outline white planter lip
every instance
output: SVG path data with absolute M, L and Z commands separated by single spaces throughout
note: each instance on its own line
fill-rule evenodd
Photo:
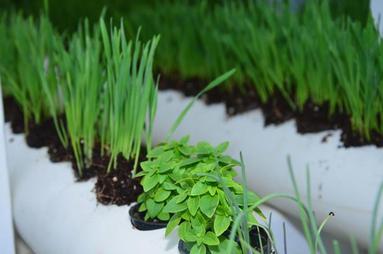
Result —
M 128 206 L 105 206 L 97 203 L 96 196 L 92 191 L 96 179 L 83 182 L 76 182 L 69 162 L 50 163 L 47 153 L 47 148 L 35 149 L 27 147 L 23 134 L 12 134 L 9 124 L 5 124 L 6 145 L 11 181 L 15 226 L 22 237 L 35 253 L 44 254 L 107 254 L 146 253 L 167 254 L 178 253 L 178 238 L 175 231 L 168 239 L 164 237 L 165 229 L 150 231 L 140 231 L 133 228 L 130 221 Z M 307 253 L 304 237 L 295 226 L 276 210 L 264 207 L 265 214 L 273 214 L 272 226 L 277 240 L 278 249 L 283 249 L 283 221 L 286 225 L 289 242 L 288 248 L 290 253 L 303 254 Z
M 379 185 L 383 179 L 383 172 L 380 167 L 383 163 L 382 149 L 372 145 L 360 147 L 344 148 L 340 142 L 340 130 L 306 134 L 298 134 L 293 119 L 282 124 L 264 127 L 264 118 L 260 110 L 255 110 L 228 118 L 223 104 L 206 105 L 201 101 L 197 101 L 176 132 L 173 138 L 177 139 L 190 134 L 192 143 L 204 139 L 215 145 L 226 140 L 230 142 L 228 154 L 238 159 L 239 151 L 243 152 L 246 164 L 249 184 L 262 196 L 272 193 L 285 193 L 294 194 L 287 166 L 287 156 L 291 157 L 296 178 L 304 199 L 306 200 L 306 165 L 310 168 L 313 209 L 321 222 L 330 212 L 334 212 L 336 216 L 326 225 L 325 229 L 341 238 L 348 238 L 348 234 L 353 233 L 360 244 L 366 246 L 370 243 L 368 238 L 372 211 Z M 160 92 L 158 98 L 159 103 L 154 131 L 154 141 L 162 140 L 176 117 L 191 99 L 186 98 L 179 92 L 169 90 Z M 283 200 L 276 200 L 270 203 L 282 211 L 296 217 L 296 205 L 289 201 Z M 328 135 L 327 142 L 323 143 L 322 138 Z

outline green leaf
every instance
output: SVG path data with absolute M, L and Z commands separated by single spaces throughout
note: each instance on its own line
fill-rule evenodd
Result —
M 185 156 L 189 156 L 192 155 L 193 151 L 193 149 L 191 147 L 187 146 L 182 146 L 178 148 L 181 153 Z
M 190 254 L 206 254 L 206 249 L 205 245 L 201 244 L 203 245 L 199 245 L 195 244 L 195 246 L 194 244 L 190 251 Z
M 196 145 L 195 150 L 196 148 L 196 153 L 200 155 L 205 155 L 213 153 L 214 151 L 213 147 L 208 143 L 206 142 L 200 142 Z
M 144 192 L 147 192 L 152 189 L 156 186 L 159 180 L 158 175 L 155 175 L 151 176 L 147 175 L 142 179 L 141 183 L 144 189 Z
M 183 167 L 191 165 L 196 163 L 202 160 L 199 158 L 187 158 L 189 159 L 182 160 L 180 164 L 179 163 L 179 167 Z
M 152 161 L 144 161 L 143 163 L 142 161 L 140 165 L 144 172 L 148 171 L 152 171 L 154 167 L 152 166 L 154 165 Z
M 229 216 L 220 215 L 216 215 L 214 221 L 214 231 L 217 236 L 219 236 L 223 234 L 229 227 L 231 222 L 231 220 Z
M 179 203 L 183 202 L 188 196 L 187 192 L 185 191 L 181 193 L 175 197 L 177 200 L 176 202 Z
M 259 224 L 254 215 L 252 214 L 254 213 L 247 213 L 247 221 L 249 225 L 257 225 Z
M 157 202 L 161 202 L 165 200 L 170 196 L 171 192 L 172 191 L 165 190 L 161 188 L 157 190 L 155 194 L 154 199 Z
M 143 193 L 139 195 L 137 199 L 137 202 L 140 203 L 144 202 L 146 199 L 147 193 Z
M 172 190 L 176 190 L 177 188 L 177 187 L 174 183 L 166 181 L 162 184 L 163 189 L 170 191 Z
M 180 222 L 181 221 L 181 217 L 178 214 L 174 214 L 169 221 L 166 228 L 165 236 L 168 236 Z
M 179 140 L 179 143 L 184 145 L 187 144 L 190 138 L 190 136 L 188 135 L 183 137 Z
M 213 232 L 209 231 L 210 232 L 207 232 L 203 238 L 203 243 L 210 246 L 218 245 L 219 244 L 219 240 L 218 238 Z
M 208 189 L 210 195 L 213 196 L 216 194 L 217 188 L 216 186 L 209 186 Z
M 160 212 L 157 216 L 157 218 L 163 221 L 167 221 L 171 218 L 170 217 L 169 213 Z
M 232 242 L 234 248 L 232 250 L 231 254 L 242 254 L 242 252 L 237 242 L 229 240 L 230 239 L 224 239 L 223 241 L 221 240 L 220 244 L 217 246 L 211 246 L 209 249 L 211 253 L 212 254 L 227 254 L 230 241 L 231 242 Z
M 208 222 L 205 220 L 203 215 L 199 214 L 197 216 L 193 217 L 191 217 L 190 221 L 195 234 L 199 237 L 203 237 L 205 235 L 206 231 L 206 227 Z
M 183 241 L 188 242 L 193 242 L 197 241 L 197 237 L 193 231 L 191 226 L 189 222 L 182 222 L 179 227 L 179 236 Z
M 183 211 L 187 209 L 187 205 L 186 202 L 181 203 L 177 203 L 177 197 L 174 197 L 167 203 L 163 209 L 163 212 L 172 213 L 177 213 Z
M 172 170 L 173 168 L 171 164 L 161 164 L 159 168 L 159 171 L 158 172 L 162 174 L 166 173 L 167 172 Z
M 160 212 L 163 207 L 164 207 L 164 203 L 158 203 L 156 202 L 152 199 L 148 199 L 145 204 L 147 209 L 147 212 L 151 218 L 155 218 Z
M 216 152 L 221 153 L 225 152 L 227 149 L 229 145 L 229 142 L 224 142 L 220 144 L 216 147 L 215 151 L 216 149 Z
M 163 146 L 159 146 L 154 148 L 148 153 L 147 157 L 149 158 L 153 158 L 157 157 L 163 153 L 164 153 L 164 148 Z
M 147 210 L 146 207 L 145 203 L 142 203 L 139 207 L 138 211 L 141 212 L 143 212 Z
M 201 195 L 207 192 L 208 190 L 208 186 L 201 182 L 197 182 L 193 187 L 191 191 L 191 195 L 194 196 Z
M 200 200 L 199 196 L 195 196 L 197 197 L 189 197 L 187 201 L 187 205 L 190 213 L 192 216 L 195 216 L 198 210 L 199 204 L 199 200 Z
M 148 172 L 142 171 L 137 173 L 136 173 L 134 177 L 136 178 L 139 177 L 145 176 L 147 173 Z
M 201 210 L 204 214 L 210 218 L 212 217 L 217 207 L 219 202 L 219 198 L 218 195 L 212 196 L 211 197 L 208 193 L 207 195 L 204 195 L 200 200 L 199 205 Z

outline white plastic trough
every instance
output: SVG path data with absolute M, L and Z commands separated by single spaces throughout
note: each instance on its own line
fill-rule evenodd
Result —
M 178 241 L 176 234 L 171 235 L 168 239 L 164 237 L 164 230 L 146 231 L 138 231 L 132 227 L 128 211 L 129 207 L 106 206 L 97 204 L 95 195 L 92 191 L 94 186 L 94 180 L 79 183 L 75 182 L 69 162 L 53 163 L 49 161 L 46 148 L 34 149 L 28 147 L 22 134 L 16 135 L 11 132 L 9 124 L 5 124 L 5 142 L 9 166 L 11 181 L 14 220 L 16 228 L 21 236 L 36 254 L 132 254 L 137 253 L 148 254 L 152 253 L 161 254 L 174 254 L 178 253 L 177 245 Z M 303 235 L 280 212 L 265 206 L 263 210 L 267 216 L 272 213 L 272 227 L 277 240 L 277 248 L 283 251 L 283 223 L 286 222 L 288 246 L 289 253 L 300 254 L 307 254 L 308 252 Z M 4 139 L 0 139 L 1 146 Z
M 4 140 L 4 131 L 3 124 L 0 124 L 0 244 L 0 253 L 7 254 L 15 254 L 14 237 L 13 227 L 12 220 L 12 216 L 11 201 L 10 192 L 9 179 L 6 160 L 5 143 L 1 141 Z M 3 112 L 3 105 L 0 100 L 0 112 Z M 0 113 L 0 122 L 3 122 L 3 115 L 4 114 Z M 2 93 L 0 88 L 0 98 L 2 97 Z
M 173 137 L 177 139 L 185 135 L 191 134 L 191 141 L 207 140 L 213 144 L 217 144 L 225 140 L 230 142 L 228 153 L 238 159 L 239 151 L 243 152 L 250 186 L 263 196 L 272 193 L 283 193 L 294 194 L 287 166 L 287 157 L 291 156 L 297 181 L 304 199 L 306 198 L 306 166 L 310 168 L 313 208 L 320 222 L 332 211 L 336 215 L 327 225 L 325 230 L 335 235 L 338 239 L 347 238 L 351 235 L 355 236 L 359 243 L 364 246 L 368 245 L 372 211 L 379 185 L 383 180 L 383 149 L 379 149 L 373 146 L 368 146 L 357 148 L 342 148 L 340 140 L 340 131 L 331 131 L 302 135 L 297 133 L 294 120 L 277 126 L 264 127 L 264 118 L 259 109 L 243 114 L 228 118 L 223 104 L 219 104 L 207 106 L 202 101 L 197 101 L 180 126 Z M 174 120 L 190 99 L 183 97 L 180 93 L 173 91 L 168 91 L 159 93 L 159 101 L 154 138 L 156 142 L 162 140 Z M 298 217 L 296 206 L 291 201 L 281 200 L 275 200 L 270 203 L 287 214 Z M 321 141 L 327 135 L 327 143 Z

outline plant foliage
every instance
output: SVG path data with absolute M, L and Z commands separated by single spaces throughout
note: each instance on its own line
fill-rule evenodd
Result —
M 238 209 L 242 209 L 244 205 L 242 198 L 243 187 L 233 179 L 236 174 L 233 168 L 240 164 L 230 157 L 223 154 L 228 146 L 227 142 L 214 147 L 205 142 L 201 142 L 194 146 L 188 145 L 188 138 L 186 137 L 180 140 L 162 144 L 158 146 L 148 153 L 148 160 L 141 163 L 142 171 L 136 175 L 143 177 L 141 183 L 145 192 L 139 196 L 138 201 L 141 205 L 138 211 L 145 212 L 145 220 L 156 219 L 169 222 L 165 234 L 170 234 L 179 225 L 178 233 L 181 239 L 187 243 L 190 248 L 191 253 L 220 253 L 224 250 L 228 240 L 227 233 L 233 220 L 234 213 L 229 199 L 226 194 L 223 186 L 227 187 L 233 194 L 233 198 L 238 202 Z M 247 192 L 249 205 L 253 204 L 260 198 L 252 192 Z M 253 214 L 248 213 L 248 228 L 258 223 Z M 256 208 L 255 211 L 261 214 L 260 210 Z

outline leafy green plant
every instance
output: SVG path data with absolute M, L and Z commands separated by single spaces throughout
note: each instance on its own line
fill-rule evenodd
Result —
M 238 210 L 244 206 L 242 199 L 243 187 L 233 180 L 236 174 L 233 168 L 240 164 L 230 157 L 223 154 L 229 143 L 223 143 L 215 147 L 205 142 L 201 142 L 194 146 L 188 145 L 188 138 L 184 138 L 179 141 L 168 142 L 158 146 L 148 153 L 148 160 L 141 163 L 143 171 L 137 174 L 143 177 L 141 182 L 145 192 L 137 199 L 140 204 L 139 211 L 145 212 L 145 219 L 156 219 L 168 221 L 166 235 L 170 234 L 179 224 L 179 237 L 190 246 L 191 253 L 219 253 L 227 243 L 225 234 L 231 225 L 234 213 L 223 188 L 224 185 L 233 193 L 233 197 L 238 203 Z M 247 192 L 247 204 L 253 204 L 259 199 L 253 192 Z M 255 217 L 249 213 L 247 218 L 248 226 L 257 224 Z M 257 213 L 261 214 L 260 209 L 254 209 Z

